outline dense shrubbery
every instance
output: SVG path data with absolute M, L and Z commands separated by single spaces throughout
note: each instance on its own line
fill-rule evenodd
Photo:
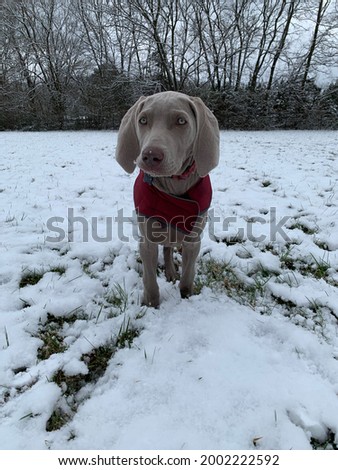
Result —
M 155 80 L 143 81 L 133 81 L 114 70 L 106 68 L 102 74 L 95 72 L 86 80 L 68 90 L 62 103 L 53 100 L 43 84 L 37 86 L 32 97 L 22 82 L 4 85 L 4 110 L 0 118 L 0 128 L 7 129 L 45 130 L 50 129 L 117 129 L 122 116 L 140 95 L 147 95 L 167 89 Z M 214 91 L 206 86 L 198 87 L 191 85 L 180 91 L 195 96 L 200 96 L 213 111 L 217 118 L 222 129 L 338 129 L 338 82 L 325 89 L 321 89 L 310 81 L 303 89 L 298 83 L 282 82 L 274 85 L 269 91 L 263 84 L 254 90 L 244 86 L 236 90 L 229 87 L 220 91 Z

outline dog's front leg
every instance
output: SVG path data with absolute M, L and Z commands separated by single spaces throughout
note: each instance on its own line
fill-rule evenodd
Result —
M 182 271 L 181 280 L 179 286 L 182 298 L 190 297 L 193 293 L 196 260 L 200 251 L 201 243 L 201 235 L 206 224 L 207 218 L 207 213 L 202 216 L 198 217 L 191 233 L 185 236 L 182 242 Z
M 177 275 L 175 266 L 173 258 L 173 248 L 171 247 L 165 246 L 163 251 L 164 255 L 165 270 L 165 274 L 167 281 L 172 282 L 173 282 L 177 279 Z
M 200 250 L 201 243 L 199 239 L 199 241 L 184 241 L 182 244 L 182 271 L 181 280 L 179 286 L 182 299 L 183 298 L 187 298 L 193 295 L 193 289 L 195 274 L 195 266 L 197 257 Z
M 159 287 L 157 281 L 157 273 L 158 251 L 158 245 L 155 243 L 150 241 L 145 237 L 143 237 L 143 240 L 141 240 L 139 245 L 140 255 L 143 265 L 143 276 L 144 294 L 142 302 L 143 305 L 149 306 L 157 308 L 160 302 L 159 299 Z

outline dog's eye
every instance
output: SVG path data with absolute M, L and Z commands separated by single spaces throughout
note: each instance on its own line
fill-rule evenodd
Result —
M 139 122 L 141 125 L 145 125 L 147 124 L 147 120 L 146 116 L 142 116 L 139 120 Z
M 185 125 L 187 123 L 186 119 L 182 117 L 178 117 L 177 122 L 178 125 Z

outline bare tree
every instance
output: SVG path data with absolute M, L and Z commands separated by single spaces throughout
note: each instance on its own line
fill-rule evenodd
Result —
M 330 38 L 333 31 L 338 32 L 337 3 L 335 6 L 335 10 L 330 15 L 330 6 L 332 6 L 331 0 L 319 0 L 316 13 L 316 17 L 314 21 L 314 27 L 308 50 L 306 54 L 302 79 L 301 84 L 302 88 L 304 88 L 308 80 L 311 68 L 315 60 L 316 55 L 322 43 L 327 39 L 328 35 Z M 337 36 L 335 36 L 335 41 L 329 41 L 330 45 L 334 44 L 337 48 Z M 313 8 L 313 2 L 310 1 L 310 5 L 309 6 Z M 337 63 L 338 57 L 336 54 L 335 63 Z M 325 60 L 328 60 L 328 55 L 326 54 Z M 328 21 L 324 20 L 328 19 Z
M 226 85 L 227 70 L 229 63 L 229 32 L 231 27 L 229 9 L 227 3 L 219 0 L 200 0 L 194 4 L 194 16 L 196 36 L 199 45 L 200 55 L 199 61 L 200 63 L 200 69 L 213 90 L 220 90 Z
M 28 87 L 31 101 L 34 102 L 37 88 L 39 84 L 43 84 L 47 90 L 52 110 L 58 122 L 58 126 L 62 128 L 64 123 L 66 106 L 66 92 L 81 63 L 81 51 L 79 37 L 73 33 L 78 29 L 70 9 L 71 0 L 61 2 L 57 0 L 22 0 L 17 2 L 11 2 L 6 6 L 10 9 L 12 21 L 14 25 L 11 32 L 11 40 Z M 50 112 L 50 107 L 46 112 L 46 117 Z
M 280 54 L 285 45 L 285 39 L 288 29 L 284 27 L 282 36 L 279 40 L 279 32 L 281 27 L 281 23 L 284 22 L 284 15 L 287 9 L 287 0 L 278 1 L 278 2 L 270 0 L 262 0 L 257 21 L 258 29 L 257 27 L 256 36 L 260 37 L 255 61 L 249 84 L 250 89 L 254 90 L 255 89 L 262 70 L 270 68 L 270 70 L 275 69 Z M 291 1 L 289 12 L 291 14 L 294 10 L 294 1 Z M 288 21 L 291 21 L 290 14 L 286 21 L 286 25 L 288 25 Z M 270 79 L 274 72 L 270 71 Z M 271 64 L 271 56 L 274 55 L 274 57 Z
M 282 53 L 285 47 L 287 38 L 289 34 L 290 26 L 294 16 L 296 10 L 301 0 L 290 0 L 288 7 L 286 4 L 287 11 L 286 18 L 282 26 L 282 30 L 280 38 L 276 48 L 273 54 L 269 77 L 267 85 L 267 89 L 270 90 L 272 86 L 278 61 L 279 61 Z M 284 0 L 283 3 L 287 3 Z
M 90 52 L 90 58 L 94 63 L 100 75 L 103 66 L 110 62 L 112 58 L 109 52 L 109 33 L 107 33 L 107 14 L 106 5 L 100 0 L 77 0 L 77 8 L 73 9 L 79 16 L 84 32 L 83 40 L 87 50 Z
M 163 83 L 170 89 L 175 90 L 178 86 L 177 70 L 173 61 L 173 44 L 175 44 L 177 19 L 175 15 L 177 11 L 176 7 L 177 1 L 172 2 L 165 0 L 132 0 L 133 12 L 134 17 L 132 18 L 133 24 L 139 24 L 139 29 L 142 34 L 141 38 L 148 44 L 148 51 L 147 64 L 150 69 L 150 73 L 154 73 L 157 68 L 159 76 L 162 77 Z
M 257 20 L 257 7 L 249 0 L 235 0 L 233 7 L 234 27 L 234 33 L 231 41 L 234 54 L 234 60 L 232 64 L 232 73 L 234 78 L 231 79 L 231 84 L 235 81 L 235 90 L 237 91 L 240 87 L 244 79 L 248 79 L 246 71 L 248 68 L 249 60 L 255 50 L 252 46 L 258 31 Z
M 304 88 L 309 76 L 310 69 L 315 52 L 318 44 L 319 38 L 320 28 L 326 13 L 331 2 L 331 0 L 319 0 L 315 23 L 312 38 L 310 42 L 309 49 L 306 57 L 304 71 L 302 79 L 302 87 Z

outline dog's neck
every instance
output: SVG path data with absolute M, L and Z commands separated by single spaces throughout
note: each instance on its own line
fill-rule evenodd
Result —
M 193 186 L 200 180 L 200 176 L 195 171 L 185 179 L 174 179 L 171 177 L 157 177 L 153 179 L 153 185 L 160 190 L 165 192 L 176 196 L 180 196 L 184 194 Z
M 196 172 L 196 163 L 192 154 L 184 161 L 184 162 L 180 170 L 177 174 L 171 176 L 171 178 L 178 180 L 184 179 L 184 180 L 188 178 L 189 176 L 195 172 Z
M 193 185 L 195 185 L 200 178 L 197 172 L 196 168 L 196 164 L 192 155 L 183 163 L 180 173 L 172 176 L 164 177 L 153 177 L 150 182 L 158 189 L 165 192 L 173 195 L 178 196 L 185 194 Z

